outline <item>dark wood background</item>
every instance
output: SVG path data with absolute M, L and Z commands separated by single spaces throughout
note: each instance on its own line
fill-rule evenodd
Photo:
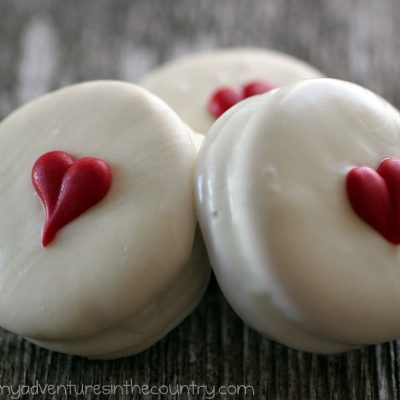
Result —
M 0 117 L 4 117 L 17 106 L 52 89 L 79 81 L 103 78 L 113 78 L 134 81 L 155 65 L 189 52 L 224 46 L 247 45 L 267 47 L 290 53 L 306 60 L 330 76 L 362 83 L 400 107 L 400 2 L 396 0 L 171 0 L 58 0 L 0 0 Z M 113 361 L 93 361 L 46 351 L 28 343 L 11 333 L 0 331 L 0 385 L 29 385 L 37 383 L 76 384 L 118 384 L 131 379 L 138 384 L 201 384 L 216 385 L 243 384 L 254 386 L 254 399 L 389 399 L 400 398 L 400 351 L 398 342 L 369 347 L 343 355 L 327 357 L 298 352 L 264 339 L 241 323 L 224 300 L 213 279 L 206 296 L 195 312 L 158 344 L 137 356 Z M 226 396 L 233 399 L 244 396 Z

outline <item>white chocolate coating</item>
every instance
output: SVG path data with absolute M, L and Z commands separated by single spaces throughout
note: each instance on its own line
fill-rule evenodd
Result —
M 240 103 L 220 118 L 206 137 L 199 155 L 197 174 L 197 196 L 200 224 L 216 276 L 227 299 L 244 321 L 261 333 L 292 347 L 313 352 L 329 353 L 349 350 L 360 345 L 388 341 L 400 336 L 400 247 L 392 245 L 354 213 L 348 200 L 345 188 L 346 175 L 350 168 L 360 164 L 376 168 L 381 159 L 387 156 L 400 157 L 400 114 L 390 104 L 368 90 L 354 84 L 330 79 L 312 79 L 288 86 Z
M 0 325 L 45 347 L 59 351 L 97 358 L 115 358 L 139 352 L 160 339 L 188 315 L 201 299 L 208 281 L 209 271 L 200 240 L 194 241 L 196 225 L 192 180 L 196 151 L 185 126 L 166 104 L 140 87 L 122 82 L 100 81 L 71 86 L 40 98 L 17 110 L 0 124 L 0 206 L 2 217 L 0 228 Z M 103 200 L 61 229 L 52 243 L 46 248 L 41 247 L 41 233 L 44 222 L 43 207 L 31 183 L 31 167 L 39 156 L 50 150 L 64 150 L 77 158 L 88 156 L 104 159 L 111 167 L 113 179 L 110 191 Z
M 204 135 L 197 133 L 193 131 L 188 128 L 188 129 L 191 133 L 191 138 L 197 150 L 199 151 L 200 148 L 204 139 Z
M 231 48 L 187 57 L 167 64 L 150 72 L 140 84 L 166 101 L 189 126 L 196 131 L 205 135 L 215 121 L 215 117 L 210 114 L 207 107 L 208 100 L 214 91 L 220 87 L 225 85 L 237 87 L 254 80 L 266 80 L 279 86 L 283 86 L 302 79 L 321 77 L 321 73 L 306 63 L 289 55 L 273 51 L 254 48 Z

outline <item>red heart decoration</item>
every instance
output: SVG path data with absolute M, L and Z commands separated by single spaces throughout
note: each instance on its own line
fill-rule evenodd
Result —
M 210 99 L 208 104 L 208 108 L 210 112 L 215 118 L 219 118 L 223 113 L 243 99 L 243 96 L 241 92 L 233 88 L 229 87 L 221 87 L 213 93 Z
M 392 158 L 385 158 L 380 163 L 376 170 L 365 166 L 361 166 L 351 169 L 347 175 L 346 182 L 347 193 L 351 205 L 356 214 L 368 224 L 377 231 L 387 240 L 396 245 L 400 244 L 400 159 Z
M 255 80 L 243 85 L 240 90 L 227 86 L 221 87 L 213 92 L 208 102 L 208 110 L 215 118 L 219 118 L 224 112 L 242 100 L 246 98 L 268 92 L 277 87 L 271 83 L 259 80 Z
M 38 158 L 32 167 L 32 181 L 35 189 L 42 201 L 45 211 L 45 224 L 42 237 L 42 246 L 47 246 L 54 238 L 57 231 L 104 198 L 110 188 L 112 177 L 110 168 L 106 162 L 98 158 L 86 157 L 76 160 L 66 152 L 60 151 L 51 151 Z

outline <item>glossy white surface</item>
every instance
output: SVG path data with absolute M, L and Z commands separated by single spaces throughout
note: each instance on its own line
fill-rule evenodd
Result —
M 400 336 L 400 248 L 389 243 L 357 216 L 351 208 L 345 190 L 346 172 L 355 165 L 365 165 L 375 168 L 381 159 L 387 156 L 400 157 L 400 115 L 392 106 L 368 90 L 354 84 L 330 79 L 312 79 L 282 88 L 246 101 L 227 112 L 212 128 L 206 137 L 199 155 L 196 186 L 200 224 L 217 278 L 226 297 L 243 320 L 264 335 L 299 349 L 324 353 L 343 351 L 365 344 L 387 341 Z
M 0 206 L 2 217 L 0 228 L 0 325 L 45 347 L 64 352 L 99 358 L 113 358 L 135 353 L 151 345 L 178 324 L 199 303 L 208 281 L 209 272 L 199 240 L 194 241 L 196 225 L 192 180 L 196 152 L 187 129 L 176 115 L 165 103 L 138 86 L 120 82 L 101 81 L 72 86 L 39 98 L 16 111 L 0 124 Z M 111 190 L 103 200 L 59 231 L 54 241 L 46 248 L 41 247 L 41 233 L 44 221 L 43 207 L 31 184 L 31 167 L 40 155 L 51 150 L 64 150 L 76 157 L 91 156 L 102 158 L 109 163 L 113 176 Z

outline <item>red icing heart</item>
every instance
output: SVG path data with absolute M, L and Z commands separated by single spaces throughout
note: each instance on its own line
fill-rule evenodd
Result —
M 209 111 L 213 114 L 216 119 L 223 114 L 223 113 L 243 99 L 243 96 L 241 92 L 233 88 L 227 87 L 222 87 L 213 93 L 213 94 L 209 101 L 208 105 Z
M 400 244 L 400 159 L 392 158 L 385 158 L 380 163 L 376 171 L 371 168 L 364 166 L 356 167 L 350 170 L 346 179 L 346 185 L 348 197 L 351 205 L 356 214 L 368 224 L 380 233 L 388 241 L 396 245 Z
M 246 98 L 265 93 L 270 91 L 271 90 L 276 88 L 276 86 L 268 82 L 257 80 L 259 81 L 253 81 L 243 86 L 243 97 Z
M 259 80 L 255 80 L 248 83 L 242 86 L 240 90 L 230 87 L 226 86 L 220 88 L 213 92 L 209 100 L 208 105 L 208 110 L 215 118 L 219 118 L 223 113 L 236 104 L 245 98 L 260 94 L 265 93 L 277 87 L 270 83 L 263 81 Z
M 42 201 L 45 211 L 45 224 L 42 237 L 42 246 L 47 246 L 54 238 L 57 231 L 104 198 L 110 188 L 112 178 L 110 169 L 106 162 L 98 158 L 87 157 L 76 160 L 66 152 L 60 151 L 51 151 L 38 158 L 32 167 L 32 181 L 35 189 Z

